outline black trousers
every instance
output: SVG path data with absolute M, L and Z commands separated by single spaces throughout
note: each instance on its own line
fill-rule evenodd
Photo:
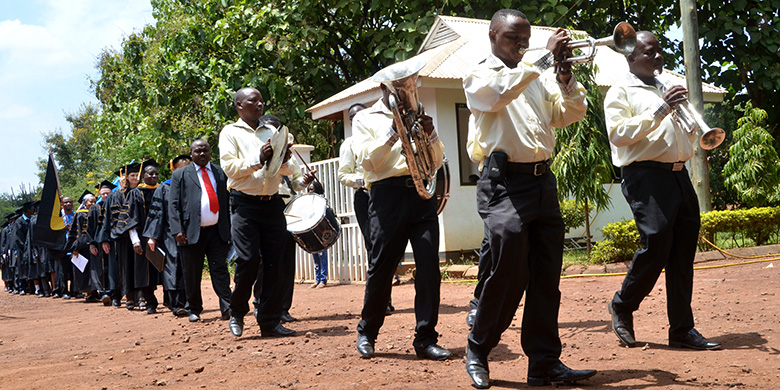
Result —
M 700 216 L 697 199 L 686 168 L 676 172 L 657 168 L 630 165 L 622 169 L 623 180 L 622 191 L 632 210 L 643 247 L 635 253 L 631 265 L 620 290 L 614 296 L 613 301 L 616 312 L 632 312 L 638 309 L 642 301 L 652 290 L 661 272 L 665 268 L 668 319 L 670 324 L 669 337 L 679 339 L 695 326 L 691 306 L 693 283 L 693 265 L 700 224 Z
M 476 309 L 483 289 L 485 280 L 490 273 L 492 257 L 490 249 L 490 235 L 486 225 L 484 225 L 483 230 L 484 230 L 484 234 L 480 249 L 478 263 L 478 282 L 474 290 L 474 297 L 470 302 L 471 309 Z
M 283 314 L 288 314 L 292 304 L 295 280 L 295 257 L 296 243 L 292 235 L 288 232 L 285 237 L 282 258 L 280 262 L 279 281 L 277 288 L 281 312 Z
M 259 200 L 255 197 L 231 194 L 232 210 L 231 220 L 232 224 L 231 229 L 233 244 L 238 255 L 234 280 L 235 284 L 230 303 L 230 308 L 234 317 L 243 318 L 249 310 L 249 299 L 253 291 L 253 286 L 258 278 L 261 268 L 269 271 L 271 275 L 263 273 L 261 283 L 267 285 L 266 292 L 275 292 L 278 279 L 279 265 L 286 233 L 286 221 L 283 213 L 284 203 L 280 197 L 269 200 Z M 258 323 L 262 329 L 271 329 L 278 325 L 281 314 L 279 299 L 265 299 L 254 297 L 260 302 Z
M 220 310 L 223 314 L 229 310 L 231 297 L 230 284 L 230 277 L 226 260 L 231 246 L 221 238 L 217 225 L 201 228 L 199 242 L 179 247 L 179 259 L 182 269 L 186 298 L 185 308 L 191 313 L 200 315 L 203 310 L 203 303 L 201 291 L 201 284 L 204 260 L 207 259 L 212 286 L 219 300 Z
M 366 189 L 359 189 L 355 191 L 353 201 L 353 206 L 356 218 L 365 242 L 366 250 L 370 257 L 371 249 L 370 230 L 368 226 L 369 225 L 368 216 L 368 210 L 370 197 Z
M 475 353 L 486 357 L 498 343 L 502 334 L 510 325 L 524 293 L 526 297 L 522 322 L 521 344 L 529 360 L 528 376 L 543 376 L 545 372 L 560 363 L 561 345 L 558 332 L 558 316 L 560 301 L 559 285 L 562 260 L 564 229 L 557 197 L 557 184 L 554 174 L 548 172 L 540 176 L 509 172 L 503 182 L 493 181 L 487 177 L 488 170 L 484 169 L 477 183 L 477 197 L 478 211 L 490 233 L 490 273 L 484 280 L 474 325 L 468 337 L 468 348 Z
M 372 245 L 371 254 L 372 259 L 369 265 L 361 320 L 357 328 L 358 332 L 373 340 L 377 338 L 379 330 L 383 324 L 387 307 L 391 296 L 392 278 L 403 255 L 408 241 L 412 246 L 416 265 L 415 298 L 416 334 L 413 342 L 414 348 L 424 348 L 438 341 L 438 333 L 434 330 L 437 324 L 440 296 L 440 278 L 438 250 L 439 240 L 439 229 L 436 198 L 421 200 L 415 189 L 405 186 L 405 178 L 392 178 L 377 182 L 372 185 L 369 206 L 370 241 Z

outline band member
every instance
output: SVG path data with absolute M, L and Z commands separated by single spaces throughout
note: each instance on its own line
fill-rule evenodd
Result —
M 177 243 L 170 229 L 169 216 L 170 188 L 171 178 L 158 185 L 154 193 L 143 235 L 148 238 L 149 250 L 156 251 L 160 248 L 165 254 L 165 259 L 162 280 L 164 298 L 163 303 L 176 316 L 187 316 L 185 285 Z M 172 173 L 191 164 L 192 161 L 190 155 L 180 155 L 171 160 L 170 165 Z M 201 258 L 200 263 L 202 268 L 203 261 Z
M 249 311 L 248 301 L 261 268 L 266 261 L 269 267 L 278 271 L 282 251 L 279 244 L 284 242 L 286 232 L 286 221 L 283 213 L 284 203 L 277 192 L 283 175 L 291 175 L 292 171 L 289 161 L 291 155 L 289 146 L 284 154 L 278 149 L 275 154 L 270 142 L 275 130 L 258 122 L 264 111 L 263 98 L 256 88 L 242 88 L 235 93 L 234 101 L 240 120 L 224 127 L 219 137 L 220 162 L 228 178 L 227 186 L 230 191 L 232 209 L 231 222 L 231 236 L 238 256 L 234 280 L 235 284 L 230 303 L 231 315 L 229 326 L 231 333 L 238 338 L 243 333 L 244 317 Z M 281 313 L 279 300 L 261 300 L 257 319 L 263 336 L 291 336 L 296 332 L 280 324 Z M 266 177 L 267 165 L 281 163 L 281 167 L 275 175 Z M 263 275 L 262 283 L 274 284 L 279 275 Z
M 108 198 L 112 191 L 116 186 L 111 182 L 104 180 L 96 186 L 98 193 L 98 197 L 96 202 L 89 210 L 87 216 L 88 221 L 87 232 L 90 242 L 89 249 L 92 256 L 90 262 L 91 278 L 91 282 L 99 293 L 101 302 L 106 306 L 112 305 L 112 294 L 119 295 L 118 291 L 111 292 L 111 285 L 109 281 L 109 257 L 114 257 L 115 262 L 115 252 L 111 250 L 111 254 L 107 254 L 99 249 L 100 244 L 97 240 L 97 236 L 103 225 L 106 212 L 106 206 Z M 120 306 L 118 300 L 114 302 L 116 306 Z
M 193 163 L 175 171 L 171 177 L 170 199 L 168 206 L 170 230 L 178 246 L 186 296 L 186 307 L 190 322 L 200 321 L 203 308 L 201 285 L 204 257 L 207 259 L 213 289 L 218 298 L 222 320 L 229 320 L 231 295 L 230 286 L 230 278 L 226 261 L 229 250 L 230 228 L 227 182 L 227 177 L 220 167 L 211 163 L 211 148 L 207 140 L 197 140 L 191 144 L 190 153 Z
M 614 166 L 621 167 L 623 193 L 632 210 L 643 247 L 636 252 L 622 286 L 608 306 L 614 331 L 621 342 L 631 347 L 636 345 L 632 314 L 653 288 L 662 270 L 665 269 L 669 326 L 669 346 L 704 350 L 720 349 L 721 345 L 705 338 L 695 329 L 691 306 L 693 282 L 693 265 L 700 223 L 700 217 L 697 198 L 684 163 L 693 157 L 693 145 L 696 135 L 687 132 L 669 115 L 675 107 L 686 100 L 687 90 L 680 85 L 668 88 L 654 75 L 663 71 L 664 60 L 658 40 L 650 32 L 640 31 L 637 35 L 637 44 L 633 52 L 626 57 L 630 71 L 625 80 L 609 89 L 604 101 L 606 122 Z
M 583 118 L 586 111 L 586 91 L 573 78 L 569 64 L 561 63 L 556 85 L 540 77 L 543 71 L 551 66 L 555 58 L 567 57 L 569 36 L 564 29 L 557 29 L 549 39 L 546 53 L 534 63 L 524 63 L 519 49 L 528 47 L 532 28 L 523 13 L 515 10 L 499 10 L 491 19 L 489 34 L 491 53 L 463 79 L 467 102 L 475 121 L 475 146 L 469 150 L 471 160 L 484 163 L 477 185 L 477 207 L 490 235 L 491 272 L 485 281 L 479 301 L 473 327 L 468 337 L 466 370 L 476 388 L 490 387 L 487 357 L 511 322 L 524 292 L 527 294 L 523 315 L 521 344 L 528 358 L 528 385 L 539 386 L 555 382 L 571 382 L 595 376 L 595 370 L 571 370 L 559 360 L 562 348 L 558 332 L 558 315 L 560 299 L 559 280 L 562 262 L 564 227 L 558 204 L 556 179 L 549 169 L 549 159 L 555 144 L 554 127 L 563 127 Z
M 415 291 L 415 312 L 417 321 L 413 343 L 416 354 L 419 358 L 435 360 L 446 360 L 452 353 L 437 344 L 438 334 L 435 329 L 437 324 L 440 297 L 439 244 L 439 229 L 436 198 L 423 200 L 415 189 L 394 123 L 394 117 L 389 108 L 389 89 L 381 83 L 383 95 L 373 106 L 362 111 L 353 118 L 353 147 L 365 172 L 364 183 L 370 190 L 368 213 L 371 249 L 361 321 L 357 327 L 357 349 L 362 358 L 371 358 L 375 352 L 375 343 L 384 320 L 391 295 L 393 276 L 409 241 L 412 245 L 416 267 Z M 424 131 L 430 135 L 432 157 L 436 170 L 441 166 L 443 159 L 443 145 L 434 129 L 432 118 L 422 114 L 419 119 Z
M 122 294 L 126 297 L 126 306 L 130 311 L 136 308 L 136 299 L 140 297 L 134 286 L 135 282 L 133 273 L 134 249 L 127 231 L 124 218 L 120 220 L 120 216 L 128 212 L 128 208 L 126 200 L 129 192 L 137 186 L 139 182 L 140 163 L 134 162 L 122 167 L 115 173 L 120 177 L 121 188 L 114 192 L 107 198 L 105 207 L 106 211 L 103 225 L 98 233 L 96 241 L 101 243 L 101 249 L 109 258 L 108 268 L 110 288 L 112 292 L 112 305 L 119 308 Z

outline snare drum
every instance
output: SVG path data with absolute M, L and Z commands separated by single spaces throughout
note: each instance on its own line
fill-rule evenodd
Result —
M 340 225 L 333 210 L 328 205 L 325 197 L 315 193 L 305 193 L 297 196 L 289 202 L 284 211 L 287 222 L 287 230 L 291 233 L 298 244 L 306 251 L 310 253 L 320 253 L 334 245 L 340 235 Z

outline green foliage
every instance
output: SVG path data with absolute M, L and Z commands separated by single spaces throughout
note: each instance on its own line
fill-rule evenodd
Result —
M 725 177 L 725 184 L 735 189 L 743 204 L 753 207 L 777 204 L 780 200 L 780 159 L 773 145 L 774 138 L 763 127 L 767 115 L 765 111 L 758 108 L 754 108 L 749 100 L 745 103 L 744 116 L 738 120 L 739 128 L 734 132 L 732 144 L 729 149 L 730 158 L 723 168 L 723 173 Z
M 585 209 L 584 204 L 578 203 L 574 200 L 564 199 L 559 201 L 561 213 L 566 230 L 568 233 L 572 228 L 576 228 L 584 225 L 585 221 Z
M 599 263 L 603 264 L 631 260 L 635 251 L 641 248 L 642 244 L 637 230 L 635 221 L 633 219 L 626 221 L 611 223 L 603 227 L 602 231 L 605 239 L 596 243 L 594 248 L 591 253 L 591 260 L 595 263 Z
M 763 245 L 769 241 L 771 237 L 776 236 L 780 231 L 780 208 L 776 207 L 760 207 L 748 209 L 715 211 L 702 214 L 701 219 L 700 235 L 713 242 L 716 233 L 725 233 L 731 235 L 732 239 L 739 235 L 749 239 L 756 245 Z M 700 248 L 705 249 L 710 246 L 702 241 L 700 241 Z
M 728 186 L 724 183 L 725 177 L 723 174 L 723 169 L 725 165 L 729 160 L 729 154 L 727 145 L 731 145 L 734 131 L 737 127 L 737 119 L 742 116 L 742 111 L 734 102 L 733 97 L 717 104 L 705 106 L 704 116 L 705 122 L 713 128 L 718 127 L 725 130 L 726 137 L 722 146 L 714 149 L 707 152 L 707 160 L 709 168 L 710 189 L 713 209 L 718 210 L 723 210 L 740 206 L 741 202 L 737 193 L 732 187 Z

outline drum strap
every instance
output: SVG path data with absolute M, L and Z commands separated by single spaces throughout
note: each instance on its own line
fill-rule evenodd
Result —
M 284 175 L 282 177 L 284 181 L 290 189 L 291 192 L 293 196 L 297 195 L 297 193 L 294 189 L 290 180 L 288 176 Z

